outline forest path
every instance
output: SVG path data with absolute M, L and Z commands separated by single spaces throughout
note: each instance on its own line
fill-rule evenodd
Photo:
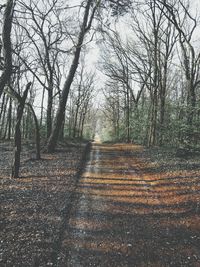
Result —
M 192 221 L 194 215 L 190 205 L 190 200 L 187 195 L 188 203 L 184 198 L 184 194 L 180 194 L 182 189 L 159 175 L 149 175 L 145 170 L 145 164 L 138 155 L 143 149 L 139 146 L 118 144 L 114 145 L 94 143 L 90 155 L 90 159 L 76 189 L 74 201 L 68 225 L 63 236 L 62 246 L 58 266 L 68 266 L 79 267 L 100 266 L 104 267 L 121 266 L 200 266 L 200 255 L 198 248 L 200 239 L 195 230 L 186 228 L 181 222 L 185 220 Z

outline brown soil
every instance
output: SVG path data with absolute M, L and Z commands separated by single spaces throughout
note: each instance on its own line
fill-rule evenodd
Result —
M 28 161 L 24 159 L 22 166 L 22 179 L 10 179 L 8 175 L 8 152 L 5 148 L 1 156 L 6 160 L 1 166 L 2 170 L 1 197 L 2 208 L 1 217 L 1 258 L 0 266 L 15 266 L 26 267 L 30 266 L 87 267 L 91 266 L 114 267 L 128 267 L 139 266 L 166 267 L 171 266 L 175 267 L 200 266 L 200 182 L 200 156 L 178 158 L 172 149 L 145 149 L 139 146 L 122 144 L 94 144 L 85 171 L 76 184 L 76 175 L 83 149 L 79 147 L 72 147 L 66 151 L 61 151 L 52 155 L 43 155 L 43 161 Z

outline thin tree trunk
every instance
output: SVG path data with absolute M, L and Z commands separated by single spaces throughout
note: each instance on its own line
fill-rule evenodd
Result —
M 50 84 L 48 91 L 48 97 L 47 112 L 47 138 L 49 138 L 51 134 L 52 130 L 52 108 L 53 100 L 52 102 L 53 98 L 53 89 L 52 91 L 53 86 L 51 85 Z
M 6 140 L 7 133 L 8 127 L 8 121 L 7 119 L 4 131 L 4 134 L 2 138 L 4 140 Z
M 167 62 L 164 68 L 164 73 L 163 84 L 161 85 L 160 92 L 160 132 L 159 145 L 162 146 L 163 144 L 163 140 L 165 129 L 165 106 L 166 94 L 167 78 Z
M 79 108 L 79 103 L 77 103 L 75 113 L 74 121 L 73 134 L 73 138 L 77 137 L 76 136 L 77 130 L 77 123 Z
M 149 138 L 148 146 L 152 146 L 156 145 L 157 129 L 157 116 L 158 108 L 157 104 L 158 106 L 157 93 L 157 89 L 154 89 L 154 93 L 152 107 L 151 122 Z
M 45 88 L 43 88 L 42 96 L 41 105 L 41 110 L 40 123 L 40 128 L 42 126 L 43 118 L 44 102 L 44 100 Z
M 9 108 L 8 115 L 8 132 L 7 139 L 10 140 L 11 138 L 11 134 L 12 120 L 12 99 L 10 98 Z
M 188 80 L 187 81 L 188 92 L 187 101 L 187 105 L 188 109 L 187 116 L 187 122 L 190 127 L 192 126 L 195 112 L 193 111 L 195 111 L 196 101 L 196 97 L 195 90 L 193 85 L 193 81 L 190 79 Z
M 28 109 L 26 112 L 26 117 L 24 123 L 25 121 L 24 134 L 24 138 L 26 139 L 30 139 L 31 137 L 31 133 L 32 135 L 31 131 L 32 127 L 31 129 L 31 123 L 32 125 L 31 120 L 31 115 Z
M 36 151 L 36 159 L 39 160 L 41 159 L 40 146 L 40 130 L 38 120 L 34 110 L 31 104 L 27 104 L 30 109 L 33 116 L 34 121 L 35 125 L 35 135 Z
M 82 126 L 85 114 L 83 109 L 80 113 L 78 125 L 78 136 L 76 137 L 81 138 L 82 138 L 82 133 L 81 135 L 82 130 Z
M 31 85 L 31 83 L 28 83 L 22 97 L 18 97 L 19 105 L 18 103 L 17 111 L 17 115 L 15 128 L 14 141 L 14 153 L 12 167 L 12 172 L 11 177 L 14 178 L 18 178 L 19 176 L 20 163 L 21 147 L 21 131 L 20 127 L 24 109 L 25 103 L 29 89 Z
M 8 102 L 8 99 L 10 98 L 6 97 L 5 99 L 3 108 L 1 116 L 1 124 L 0 135 L 2 139 L 4 139 L 4 135 L 5 131 L 4 127 L 5 123 L 6 114 L 6 110 Z
M 130 104 L 129 91 L 127 87 L 127 105 L 126 103 L 127 107 L 126 106 L 127 110 L 127 115 L 126 113 L 127 117 L 126 119 L 127 125 L 126 124 L 127 129 L 127 143 L 130 143 Z
M 85 115 L 82 120 L 81 126 L 80 137 L 82 140 L 83 138 L 83 133 L 85 120 Z
M 6 96 L 6 95 L 4 92 L 3 97 L 0 110 L 0 122 L 1 120 L 4 109 L 4 107 Z

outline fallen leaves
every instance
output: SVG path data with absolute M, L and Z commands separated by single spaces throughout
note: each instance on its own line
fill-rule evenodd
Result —
M 55 243 L 59 237 L 60 228 L 63 218 L 62 212 L 74 187 L 75 176 L 78 170 L 84 147 L 77 146 L 64 151 L 60 151 L 52 155 L 42 154 L 42 161 L 37 161 L 27 160 L 27 153 L 22 154 L 21 178 L 15 179 L 10 179 L 9 174 L 10 169 L 9 162 L 11 151 L 5 148 L 1 156 L 0 163 L 1 193 L 0 197 L 2 210 L 1 215 L 1 226 L 2 230 L 0 236 L 1 241 L 0 246 L 0 266 L 17 266 L 21 267 L 36 266 L 52 266 L 52 257 L 55 247 Z

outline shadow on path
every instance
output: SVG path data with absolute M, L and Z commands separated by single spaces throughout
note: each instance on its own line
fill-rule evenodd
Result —
M 200 266 L 200 226 L 199 205 L 200 191 L 199 177 L 189 174 L 183 177 L 173 172 L 170 177 L 164 173 L 160 174 L 148 173 L 145 165 L 142 160 L 131 154 L 131 149 L 137 154 L 142 148 L 138 146 L 114 145 L 93 144 L 93 148 L 90 153 L 90 159 L 77 187 L 73 206 L 68 224 L 62 239 L 62 246 L 58 261 L 58 267 L 70 266 L 79 267 L 100 266 L 105 267 L 120 266 L 124 267 L 133 266 L 175 266 L 192 266 L 196 267 Z

